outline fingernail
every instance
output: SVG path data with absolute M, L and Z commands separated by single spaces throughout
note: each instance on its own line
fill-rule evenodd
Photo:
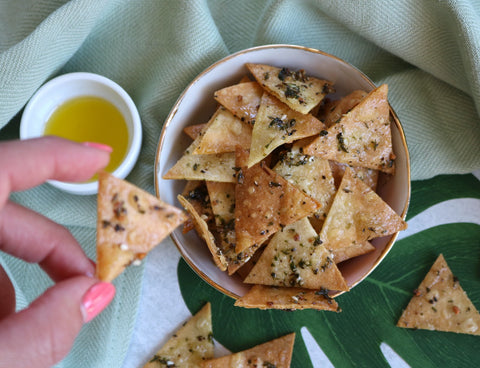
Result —
M 115 294 L 115 288 L 113 284 L 106 282 L 99 282 L 91 287 L 85 294 L 82 299 L 81 304 L 81 310 L 83 317 L 85 323 L 90 321 L 94 318 L 108 306 L 113 298 Z
M 113 151 L 112 147 L 108 146 L 108 145 L 96 142 L 83 142 L 82 144 L 85 146 L 99 149 L 110 153 Z
M 90 264 L 91 265 L 90 270 L 86 271 L 85 274 L 88 277 L 92 277 L 92 279 L 95 275 L 96 263 L 92 260 L 89 257 L 88 260 Z

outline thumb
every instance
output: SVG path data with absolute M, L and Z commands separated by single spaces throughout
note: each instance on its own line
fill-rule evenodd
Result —
M 84 323 L 89 321 L 104 309 L 114 297 L 115 289 L 112 284 L 103 282 L 84 276 L 78 276 L 59 282 L 47 290 L 27 308 L 0 321 L 0 368 L 7 367 L 50 367 L 62 359 L 70 350 L 76 337 Z

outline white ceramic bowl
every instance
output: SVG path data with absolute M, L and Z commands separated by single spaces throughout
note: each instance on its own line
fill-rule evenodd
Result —
M 235 53 L 213 64 L 193 80 L 178 99 L 164 124 L 158 147 L 155 165 L 156 195 L 169 203 L 180 206 L 175 197 L 183 190 L 185 182 L 176 180 L 165 180 L 161 178 L 181 156 L 191 141 L 182 131 L 185 126 L 206 122 L 217 107 L 213 95 L 216 90 L 237 83 L 240 78 L 248 73 L 244 63 L 260 63 L 289 68 L 292 70 L 305 69 L 306 74 L 335 82 L 336 95 L 343 96 L 357 89 L 370 91 L 376 87 L 366 76 L 353 66 L 336 57 L 314 49 L 290 45 L 270 45 L 256 47 Z M 204 280 L 217 289 L 234 298 L 244 295 L 250 286 L 243 284 L 238 276 L 229 276 L 216 267 L 206 246 L 202 246 L 203 241 L 192 231 L 184 235 L 180 228 L 172 233 L 172 238 L 185 260 Z M 395 113 L 391 110 L 393 118 L 392 129 L 392 138 L 396 161 L 396 174 L 377 189 L 378 193 L 401 217 L 405 219 L 410 197 L 410 166 L 407 145 L 402 127 Z M 338 266 L 351 289 L 371 273 L 390 250 L 397 236 L 397 235 L 375 239 L 371 243 L 377 248 L 374 252 L 343 262 Z
M 139 113 L 133 101 L 123 88 L 108 78 L 92 73 L 76 72 L 62 75 L 47 82 L 35 93 L 25 107 L 21 120 L 20 129 L 20 138 L 25 139 L 43 136 L 46 123 L 53 112 L 63 103 L 74 98 L 82 96 L 90 96 L 102 98 L 113 104 L 123 116 L 127 125 L 129 138 L 127 152 L 123 160 L 112 174 L 117 177 L 123 179 L 130 173 L 136 162 L 140 151 L 142 139 L 142 128 Z M 51 180 L 50 184 L 69 193 L 86 195 L 98 193 L 98 181 L 78 183 L 70 183 Z

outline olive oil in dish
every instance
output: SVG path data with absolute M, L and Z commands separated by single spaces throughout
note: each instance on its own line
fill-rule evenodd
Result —
M 112 173 L 120 164 L 124 158 L 127 152 L 129 140 L 128 130 L 126 122 L 120 111 L 110 102 L 102 98 L 93 96 L 80 96 L 67 101 L 58 107 L 49 117 L 44 130 L 44 135 L 53 135 L 58 136 L 79 142 L 96 142 L 108 145 L 113 149 L 110 157 L 110 161 L 105 170 Z

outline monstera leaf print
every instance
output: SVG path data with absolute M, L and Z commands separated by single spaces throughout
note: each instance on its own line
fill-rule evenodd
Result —
M 297 368 L 316 368 L 320 366 L 313 358 L 311 343 L 307 346 L 302 335 L 307 330 L 315 342 L 313 347 L 321 350 L 333 367 L 390 367 L 389 363 L 381 352 L 380 345 L 386 342 L 410 367 L 473 367 L 480 363 L 478 348 L 480 341 L 477 336 L 431 331 L 396 328 L 396 323 L 412 296 L 412 292 L 422 280 L 439 254 L 443 254 L 453 272 L 475 306 L 480 309 L 480 205 L 480 181 L 473 175 L 451 175 L 412 183 L 412 197 L 407 219 L 410 228 L 399 239 L 382 263 L 361 283 L 336 299 L 342 308 L 342 313 L 324 312 L 307 310 L 294 312 L 249 310 L 233 306 L 234 300 L 213 289 L 194 273 L 182 259 L 178 266 L 178 277 L 183 299 L 193 314 L 208 300 L 212 303 L 214 338 L 233 353 L 291 332 L 297 332 L 291 367 Z

